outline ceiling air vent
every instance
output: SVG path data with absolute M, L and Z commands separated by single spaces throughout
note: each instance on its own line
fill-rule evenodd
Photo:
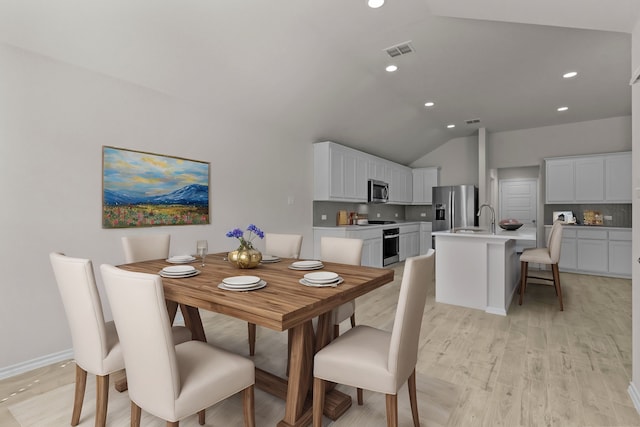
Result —
M 468 119 L 470 120 L 465 120 L 465 123 L 468 124 L 476 124 L 480 122 L 480 119 Z
M 384 50 L 389 56 L 393 58 L 398 56 L 407 54 L 411 53 L 415 51 L 411 43 L 411 41 L 407 41 L 397 45 L 386 48 Z

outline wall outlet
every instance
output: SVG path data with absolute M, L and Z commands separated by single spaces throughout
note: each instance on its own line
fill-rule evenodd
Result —
M 327 216 L 326 214 L 322 214 L 321 216 L 321 220 L 327 220 Z
M 603 216 L 604 220 L 612 220 L 612 216 L 610 215 L 605 215 Z
M 380 218 L 381 214 L 379 213 L 377 213 L 376 216 L 378 218 Z
M 420 214 L 421 217 L 426 217 L 426 212 L 423 212 L 421 213 Z
M 397 218 L 398 217 L 398 213 L 395 213 L 395 217 Z

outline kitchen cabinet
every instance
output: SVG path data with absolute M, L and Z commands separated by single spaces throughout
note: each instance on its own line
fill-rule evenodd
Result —
M 404 261 L 407 258 L 419 255 L 420 251 L 420 224 L 412 224 L 410 225 L 403 225 L 399 227 L 400 236 L 399 237 L 399 255 L 400 261 Z
M 632 159 L 630 153 L 610 154 L 605 160 L 605 171 L 606 175 L 605 182 L 605 198 L 607 202 L 622 203 L 631 203 L 632 197 Z
M 627 278 L 631 278 L 632 258 L 631 246 L 632 234 L 630 229 L 611 227 L 594 227 L 564 226 L 563 231 L 559 267 L 561 272 L 570 272 Z M 545 232 L 547 237 L 551 226 L 545 226 Z
M 329 200 L 367 202 L 367 160 L 361 152 L 329 142 L 314 144 L 314 200 Z
M 559 263 L 559 267 L 560 271 L 576 271 L 578 263 L 577 258 L 577 245 L 576 230 L 568 230 L 564 228 L 561 243 L 561 251 Z
M 545 159 L 546 181 L 546 204 L 563 203 L 631 203 L 631 152 L 623 152 L 598 155 L 555 158 Z
M 363 266 L 382 267 L 383 247 L 382 238 L 374 238 L 363 240 L 362 261 L 361 261 Z
M 412 170 L 413 176 L 413 204 L 432 204 L 432 188 L 439 185 L 439 168 L 435 167 L 428 168 L 417 168 Z
M 627 277 L 631 277 L 632 263 L 633 263 L 632 254 L 632 235 L 631 231 L 609 231 L 609 272 L 613 274 Z
M 432 224 L 429 222 L 422 222 L 420 225 L 420 255 L 427 254 L 428 250 L 432 248 L 433 242 L 431 233 L 432 231 Z
M 608 240 L 607 231 L 603 230 L 590 230 L 578 229 L 577 232 L 577 270 L 582 272 L 607 273 L 609 268 L 608 263 Z
M 413 176 L 411 168 L 400 165 L 389 163 L 386 169 L 386 180 L 389 184 L 389 203 L 410 204 L 413 198 Z

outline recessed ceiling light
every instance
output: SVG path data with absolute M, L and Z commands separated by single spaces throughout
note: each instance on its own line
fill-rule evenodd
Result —
M 558 107 L 557 110 L 559 112 L 563 112 L 568 110 L 568 107 L 566 106 L 560 106 L 562 107 Z
M 430 101 L 424 103 L 425 107 L 432 107 L 436 104 L 434 102 Z
M 371 8 L 378 8 L 384 5 L 384 0 L 368 0 L 368 6 Z
M 447 128 L 452 129 L 450 128 L 455 128 L 455 124 L 449 124 L 448 123 Z
M 572 72 L 568 72 L 564 74 L 563 73 L 563 78 L 568 79 L 572 78 L 577 76 L 578 73 L 574 71 L 570 71 Z
M 392 64 L 393 65 L 389 65 L 386 67 L 386 71 L 389 72 L 395 72 L 398 68 L 397 66 Z

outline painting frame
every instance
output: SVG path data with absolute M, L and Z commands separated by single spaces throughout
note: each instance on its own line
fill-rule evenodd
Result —
M 185 225 L 210 225 L 210 214 L 209 193 L 211 172 L 210 163 L 176 156 L 103 145 L 102 150 L 102 228 L 109 229 Z

